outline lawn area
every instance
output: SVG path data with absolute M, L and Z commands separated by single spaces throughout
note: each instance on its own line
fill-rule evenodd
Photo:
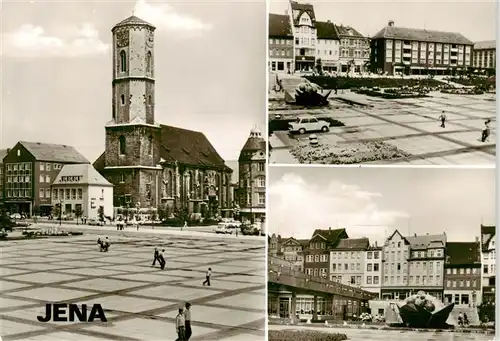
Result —
M 313 331 L 274 331 L 270 330 L 268 333 L 268 340 L 271 341 L 334 341 L 342 341 L 348 339 L 346 334 L 341 334 L 325 333 Z
M 433 79 L 412 79 L 390 78 L 356 78 L 338 77 L 316 76 L 306 76 L 305 78 L 312 82 L 317 84 L 324 89 L 347 89 L 367 87 L 368 88 L 372 88 L 376 87 L 381 88 L 392 88 L 404 86 L 414 87 L 415 86 L 432 87 L 443 86 L 446 84 Z

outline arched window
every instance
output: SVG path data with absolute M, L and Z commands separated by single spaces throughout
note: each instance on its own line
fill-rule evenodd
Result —
M 152 59 L 152 55 L 150 51 L 148 51 L 146 55 L 146 73 L 151 73 Z
M 122 134 L 119 138 L 119 151 L 120 155 L 126 155 L 126 140 L 124 136 Z
M 122 50 L 120 53 L 120 66 L 121 72 L 126 72 L 127 68 L 126 54 L 125 51 Z
M 123 94 L 120 96 L 121 100 L 121 105 L 125 105 L 125 96 Z
M 148 155 L 153 155 L 153 137 L 151 134 L 148 138 Z

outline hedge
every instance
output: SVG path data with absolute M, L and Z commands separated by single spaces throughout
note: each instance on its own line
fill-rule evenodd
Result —
M 473 77 L 475 78 L 451 78 L 449 79 L 451 82 L 460 84 L 466 86 L 476 86 L 481 87 L 488 88 L 491 86 L 495 87 L 496 85 L 496 78 L 479 78 Z
M 275 119 L 269 120 L 268 125 L 270 134 L 274 132 L 275 131 L 287 131 L 289 123 L 293 122 L 297 119 L 295 118 L 291 119 Z M 330 117 L 318 117 L 318 119 L 326 121 L 330 123 L 330 127 L 334 127 L 343 126 L 345 125 L 341 122 Z
M 418 93 L 406 95 L 401 94 L 396 91 L 391 91 L 383 92 L 371 90 L 357 90 L 356 93 L 361 94 L 373 97 L 378 97 L 386 99 L 396 99 L 413 98 L 417 98 L 428 97 L 427 95 L 423 94 L 418 94 Z
M 325 333 L 321 332 L 311 331 L 274 331 L 270 330 L 268 333 L 268 341 L 331 341 L 339 341 L 348 340 L 346 334 Z
M 445 85 L 444 83 L 433 79 L 412 79 L 390 78 L 358 78 L 338 77 L 316 76 L 305 76 L 305 78 L 312 82 L 317 84 L 324 89 L 341 89 L 364 88 L 362 87 L 371 88 L 377 87 L 384 88 L 391 88 L 405 86 L 413 87 L 413 86 L 436 87 Z

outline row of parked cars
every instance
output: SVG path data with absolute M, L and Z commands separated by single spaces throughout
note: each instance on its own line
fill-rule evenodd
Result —
M 261 228 L 258 224 L 252 224 L 242 223 L 239 221 L 229 218 L 223 218 L 218 224 L 214 230 L 215 233 L 220 234 L 232 234 L 255 235 L 263 235 L 263 232 Z

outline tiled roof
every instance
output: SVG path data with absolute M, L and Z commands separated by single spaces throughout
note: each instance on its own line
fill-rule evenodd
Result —
M 263 152 L 265 155 L 266 149 L 266 141 L 261 137 L 260 133 L 256 134 L 252 132 L 247 140 L 240 153 L 238 161 L 248 161 L 251 159 L 255 152 Z
M 314 8 L 312 4 L 306 3 L 299 3 L 295 1 L 290 1 L 291 5 L 292 11 L 299 11 L 298 15 L 294 15 L 292 12 L 294 23 L 294 25 L 298 25 L 300 16 L 305 12 L 309 15 L 314 26 L 315 21 L 315 17 Z
M 339 39 L 335 26 L 332 22 L 328 21 L 327 22 L 317 21 L 316 23 L 317 35 L 317 39 L 324 39 L 337 40 Z
M 369 246 L 369 239 L 367 238 L 360 238 L 356 239 L 341 239 L 335 249 L 350 250 L 367 250 Z
M 133 15 L 129 17 L 120 22 L 113 27 L 113 31 L 116 28 L 126 26 L 147 26 L 154 29 L 155 27 L 151 24 L 141 19 L 134 15 Z
M 298 239 L 299 243 L 304 247 L 308 245 L 309 241 L 308 239 Z
M 288 38 L 293 40 L 293 35 L 289 17 L 288 15 L 273 14 L 269 14 L 269 37 Z
M 70 182 L 73 184 L 91 185 L 110 186 L 114 186 L 104 178 L 92 165 L 88 164 L 70 164 L 63 167 L 54 180 L 53 185 L 59 185 L 62 177 L 71 176 L 82 176 L 79 180 L 75 182 Z
M 488 41 L 482 41 L 474 43 L 474 48 L 475 50 L 486 49 L 496 49 L 496 40 L 492 40 Z
M 202 132 L 194 131 L 165 125 L 161 125 L 161 135 L 160 156 L 166 163 L 179 163 L 185 165 L 204 167 L 232 172 L 232 169 L 225 164 L 225 162 Z M 105 163 L 105 154 L 102 154 L 93 164 L 96 169 L 100 171 L 104 169 Z
M 38 161 L 44 161 L 66 163 L 89 163 L 89 161 L 73 147 L 65 145 L 53 144 L 42 143 L 38 142 L 30 142 L 20 141 L 19 143 Z
M 373 39 L 378 39 L 382 38 L 389 39 L 396 39 L 413 41 L 432 42 L 450 44 L 458 44 L 471 45 L 474 43 L 459 33 L 451 32 L 432 31 L 423 29 L 418 29 L 399 27 L 391 26 L 386 26 L 371 38 Z
M 439 247 L 444 247 L 446 244 L 446 234 L 440 235 L 421 235 L 406 237 L 406 238 L 410 244 L 411 249 L 416 250 L 421 250 L 434 247 L 438 248 Z
M 479 243 L 473 242 L 448 242 L 446 245 L 447 264 L 454 265 L 465 265 L 477 263 L 480 263 L 480 247 Z
M 0 165 L 3 161 L 3 159 L 7 154 L 7 149 L 0 149 Z
M 495 226 L 489 226 L 481 225 L 481 238 L 482 248 L 483 250 L 487 250 L 490 242 L 495 236 L 496 232 L 495 231 Z
M 347 234 L 345 229 L 319 229 L 315 230 L 312 236 L 319 235 L 323 237 L 327 242 L 331 244 L 335 244 L 339 239 L 341 236 L 345 235 L 345 237 L 343 237 L 348 239 Z
M 361 38 L 364 38 L 364 36 L 359 32 L 353 28 L 349 26 L 337 25 L 335 25 L 336 29 L 337 35 L 341 38 L 345 36 L 349 36 Z

